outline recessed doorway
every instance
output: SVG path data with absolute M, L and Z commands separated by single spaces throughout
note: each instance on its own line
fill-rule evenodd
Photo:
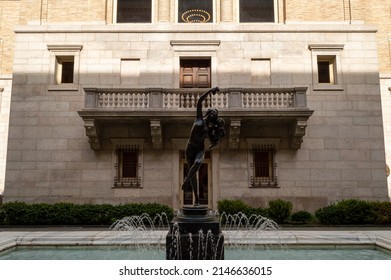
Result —
M 180 88 L 211 88 L 211 58 L 180 58 Z

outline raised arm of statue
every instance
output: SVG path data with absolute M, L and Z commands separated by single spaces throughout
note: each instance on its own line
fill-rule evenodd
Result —
M 202 104 L 205 99 L 206 99 L 208 95 L 212 93 L 213 95 L 220 90 L 219 89 L 218 87 L 214 87 L 205 93 L 198 99 L 197 104 L 197 119 L 203 118 L 202 108 L 203 106 Z

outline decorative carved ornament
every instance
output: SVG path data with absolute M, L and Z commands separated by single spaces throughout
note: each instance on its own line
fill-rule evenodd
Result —
M 152 147 L 155 149 L 162 149 L 162 136 L 161 125 L 160 120 L 150 120 L 150 124 L 152 141 Z

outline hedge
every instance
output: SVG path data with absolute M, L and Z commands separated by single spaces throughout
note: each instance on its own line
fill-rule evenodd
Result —
M 283 223 L 304 224 L 317 223 L 323 225 L 391 225 L 391 202 L 383 202 L 369 201 L 354 199 L 349 199 L 343 200 L 319 209 L 315 211 L 315 217 L 310 213 L 306 211 L 301 211 L 291 214 L 292 206 L 290 202 L 279 199 L 270 201 L 267 208 L 260 208 L 252 207 L 240 200 L 236 199 L 226 199 L 218 202 L 218 210 L 220 214 L 233 215 L 240 213 L 249 217 L 253 214 L 260 215 L 272 219 L 279 224 Z
M 105 204 L 82 204 L 62 203 L 48 204 L 42 203 L 30 204 L 23 202 L 8 202 L 0 205 L 0 225 L 96 225 L 109 226 L 118 220 L 128 216 L 147 214 L 153 219 L 163 213 L 167 214 L 167 220 L 170 221 L 173 217 L 173 209 L 165 205 L 154 203 L 133 203 L 117 205 Z M 391 202 L 377 202 L 352 199 L 346 199 L 316 210 L 315 215 L 319 223 L 325 225 L 363 225 L 367 224 L 380 225 L 391 225 Z M 312 214 L 305 211 L 301 211 L 291 214 L 292 206 L 290 202 L 278 199 L 269 202 L 268 208 L 252 207 L 237 199 L 227 200 L 218 201 L 218 210 L 220 214 L 233 215 L 240 213 L 249 217 L 253 215 L 260 215 L 274 220 L 278 223 L 284 223 L 288 222 L 299 223 L 310 223 L 314 222 Z
M 268 207 L 267 212 L 268 216 L 276 222 L 280 224 L 281 223 L 283 223 L 290 217 L 293 206 L 291 202 L 282 200 L 280 199 L 276 199 L 278 200 L 273 200 L 268 203 Z
M 105 204 L 86 204 L 58 203 L 52 204 L 40 203 L 30 204 L 23 202 L 8 202 L 0 205 L 0 224 L 5 225 L 106 225 L 110 225 L 117 220 L 127 216 L 147 214 L 153 219 L 165 212 L 169 221 L 173 218 L 173 209 L 165 205 L 154 203 L 133 203 L 117 205 Z
M 320 223 L 326 225 L 346 225 L 385 224 L 391 224 L 391 202 L 380 202 L 368 201 L 353 199 L 346 199 L 348 200 L 343 200 L 317 210 L 315 214 Z
M 230 215 L 235 215 L 239 213 L 249 218 L 253 215 L 260 215 L 264 217 L 269 218 L 273 220 L 278 223 L 283 223 L 290 215 L 292 208 L 292 203 L 290 202 L 279 199 L 270 201 L 268 207 L 269 208 L 256 207 L 252 207 L 248 205 L 242 201 L 238 199 L 234 199 L 230 200 L 226 199 L 224 200 L 218 201 L 218 210 L 220 214 L 224 213 L 229 216 Z M 221 221 L 224 223 L 226 221 Z

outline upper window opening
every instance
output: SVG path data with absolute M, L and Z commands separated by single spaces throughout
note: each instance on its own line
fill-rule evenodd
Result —
M 204 23 L 213 22 L 213 0 L 178 0 L 178 22 L 183 23 Z
M 150 23 L 152 18 L 151 13 L 151 5 L 152 7 L 151 0 L 117 0 L 117 23 Z
M 74 56 L 56 56 L 56 84 L 74 83 Z
M 275 14 L 274 0 L 240 0 L 240 22 L 275 22 L 275 17 L 274 12 Z
M 335 84 L 335 56 L 319 56 L 317 57 L 318 75 L 318 83 L 324 83 Z

